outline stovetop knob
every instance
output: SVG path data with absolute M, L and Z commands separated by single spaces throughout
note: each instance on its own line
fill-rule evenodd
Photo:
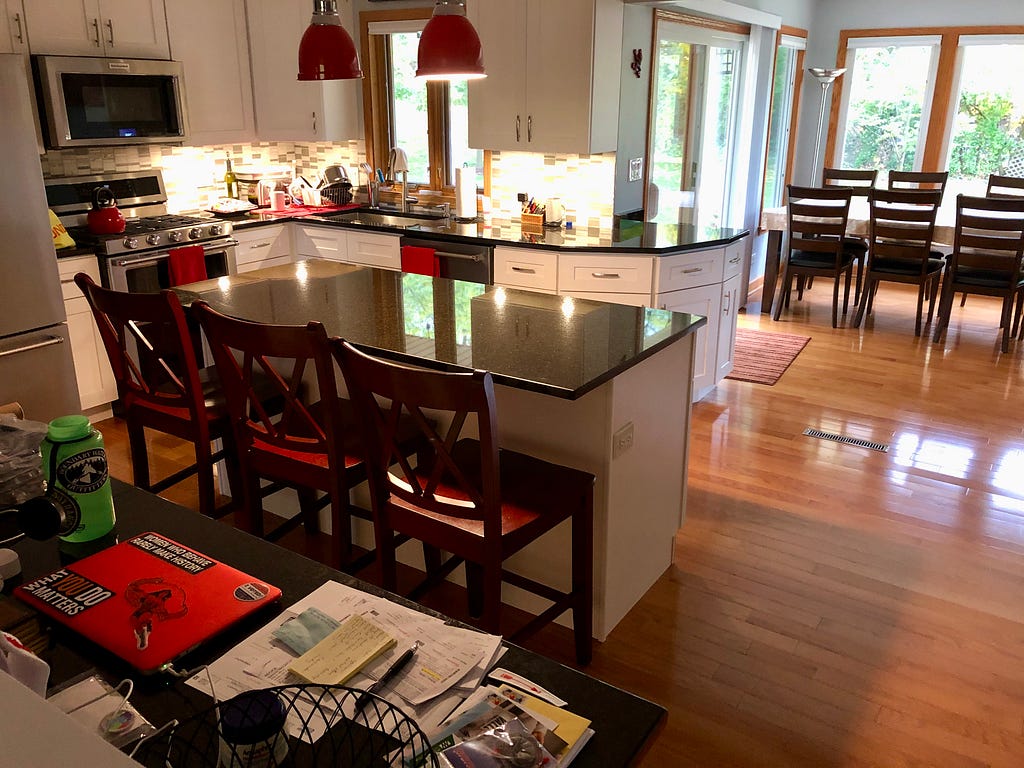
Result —
M 168 236 L 170 241 L 175 243 L 183 241 L 184 236 L 184 232 L 180 231 L 173 231 Z
M 129 249 L 133 249 L 138 247 L 138 239 L 134 237 L 126 237 L 123 242 L 124 246 Z
M 201 228 L 197 227 L 192 227 L 194 228 L 190 229 L 188 235 L 190 239 L 198 239 L 202 236 L 202 232 Z
M 218 224 L 212 224 L 210 227 L 210 234 L 215 236 L 222 234 L 223 230 L 222 225 Z
M 161 240 L 160 234 L 156 233 L 148 235 L 146 239 L 147 243 L 154 246 L 159 244 Z

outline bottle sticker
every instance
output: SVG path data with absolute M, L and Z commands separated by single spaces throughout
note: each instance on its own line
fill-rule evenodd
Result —
M 81 519 L 81 510 L 76 500 L 58 487 L 54 487 L 47 492 L 48 497 L 61 507 L 64 517 L 61 525 L 57 533 L 58 536 L 64 537 L 79 531 L 84 528 Z
M 104 449 L 97 448 L 78 453 L 62 461 L 57 468 L 57 478 L 59 483 L 71 493 L 84 494 L 95 492 L 101 488 L 107 480 L 108 476 L 107 460 Z

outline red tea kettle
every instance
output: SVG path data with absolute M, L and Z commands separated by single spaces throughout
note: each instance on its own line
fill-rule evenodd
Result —
M 98 235 L 109 234 L 118 234 L 125 230 L 126 220 L 116 205 L 116 199 L 108 186 L 99 186 L 93 189 L 92 202 L 92 208 L 87 214 L 87 226 L 90 233 Z

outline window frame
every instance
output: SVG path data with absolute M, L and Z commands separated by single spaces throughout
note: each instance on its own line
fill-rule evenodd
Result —
M 778 50 L 783 47 L 788 47 L 796 51 L 795 71 L 790 98 L 790 110 L 783 181 L 780 187 L 784 191 L 787 184 L 792 183 L 798 121 L 800 116 L 802 88 L 808 30 L 796 27 L 782 25 L 776 35 L 774 53 L 772 57 L 771 96 L 768 107 L 769 121 L 765 147 L 761 189 L 761 212 L 765 209 L 765 198 L 768 163 L 767 143 L 772 129 L 771 121 L 774 117 L 774 85 L 778 55 Z M 795 45 L 784 45 L 784 38 L 789 38 L 795 41 L 802 41 L 802 46 Z
M 933 69 L 935 74 L 928 86 L 926 102 L 927 122 L 919 170 L 932 172 L 944 170 L 946 150 L 952 131 L 954 101 L 959 85 L 960 49 L 960 37 L 1016 36 L 1024 35 L 1024 25 L 1005 25 L 999 26 L 928 27 L 904 28 L 856 29 L 840 30 L 836 60 L 836 67 L 844 67 L 852 50 L 851 42 L 866 38 L 875 38 L 896 40 L 938 37 L 938 57 Z M 844 76 L 834 82 L 824 157 L 827 164 L 840 162 L 836 153 L 841 150 L 838 131 L 845 121 L 848 98 Z
M 390 81 L 386 74 L 390 68 L 388 47 L 383 40 L 373 40 L 384 36 L 370 33 L 371 25 L 402 22 L 428 21 L 433 14 L 433 6 L 398 10 L 364 11 L 359 13 L 361 60 L 364 72 L 362 85 L 364 128 L 364 140 L 366 159 L 371 168 L 384 167 L 394 142 L 394 119 L 389 91 Z M 442 198 L 454 203 L 454 178 L 448 178 L 448 169 L 451 164 L 451 152 L 448 139 L 450 132 L 448 109 L 449 84 L 444 81 L 427 81 L 429 178 L 426 184 L 409 182 L 408 188 L 411 193 L 421 189 L 437 190 Z M 491 151 L 485 149 L 483 166 L 484 194 L 490 194 Z

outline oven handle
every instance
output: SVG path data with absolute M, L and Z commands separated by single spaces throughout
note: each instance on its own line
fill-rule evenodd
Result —
M 168 258 L 169 252 L 165 250 L 146 258 L 129 258 L 123 257 L 110 259 L 109 262 L 113 267 L 127 267 L 142 266 L 157 263 Z M 202 245 L 204 252 L 213 251 L 228 247 L 234 247 L 238 245 L 238 241 L 233 239 L 227 239 L 208 243 Z

